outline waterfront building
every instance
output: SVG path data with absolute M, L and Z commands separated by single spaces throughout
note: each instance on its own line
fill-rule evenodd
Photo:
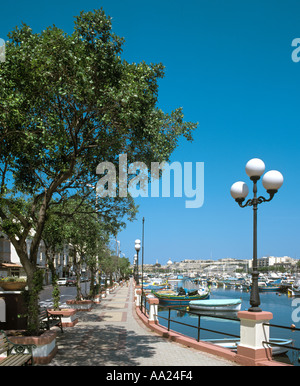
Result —
M 207 259 L 195 260 L 197 259 L 185 259 L 179 262 L 173 262 L 170 258 L 166 265 L 154 264 L 144 264 L 144 272 L 155 272 L 166 273 L 170 272 L 176 274 L 182 274 L 190 276 L 200 275 L 204 274 L 208 276 L 223 274 L 231 275 L 239 270 L 241 270 L 247 273 L 252 269 L 252 259 L 244 259 L 222 258 L 217 260 Z M 299 260 L 287 256 L 279 257 L 269 256 L 271 257 L 264 257 L 258 260 L 258 267 L 275 266 L 284 266 L 287 271 L 295 268 Z

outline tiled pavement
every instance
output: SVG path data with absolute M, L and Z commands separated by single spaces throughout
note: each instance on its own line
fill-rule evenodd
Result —
M 119 287 L 99 304 L 95 305 L 90 312 L 79 312 L 79 321 L 75 327 L 65 328 L 62 335 L 59 331 L 57 336 L 58 352 L 48 366 L 235 366 L 236 364 L 221 358 L 195 350 L 167 340 L 159 336 L 146 327 L 135 315 L 132 283 L 128 286 Z

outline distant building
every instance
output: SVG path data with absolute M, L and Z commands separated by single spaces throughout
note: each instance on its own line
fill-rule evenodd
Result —
M 165 272 L 181 273 L 189 275 L 194 274 L 204 274 L 212 275 L 226 273 L 231 274 L 237 270 L 240 269 L 248 273 L 252 268 L 253 259 L 243 259 L 223 258 L 218 260 L 206 259 L 197 260 L 195 259 L 185 259 L 179 262 L 173 262 L 170 258 L 165 266 L 161 266 L 161 269 L 167 271 Z M 295 267 L 299 261 L 288 256 L 280 257 L 269 256 L 258 259 L 258 268 L 263 267 L 281 265 L 285 266 L 287 270 Z M 157 264 L 154 265 L 148 264 L 143 267 L 148 272 L 155 271 Z
M 267 257 L 263 257 L 259 259 L 258 260 L 258 267 L 269 267 L 279 265 L 288 267 L 289 266 L 293 267 L 296 265 L 298 260 L 292 259 L 292 258 L 288 256 L 278 257 L 273 256 L 269 256 Z

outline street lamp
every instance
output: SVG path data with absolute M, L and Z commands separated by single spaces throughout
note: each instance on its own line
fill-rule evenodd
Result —
M 138 238 L 136 241 L 135 239 L 135 249 L 137 253 L 137 273 L 136 284 L 139 285 L 139 263 L 138 256 L 141 246 L 141 242 Z
M 275 170 L 272 170 L 268 172 L 263 176 L 262 183 L 264 187 L 269 195 L 267 199 L 262 196 L 257 197 L 257 182 L 263 174 L 265 170 L 265 165 L 263 161 L 257 158 L 254 158 L 247 162 L 246 167 L 246 172 L 247 174 L 253 182 L 253 192 L 254 194 L 253 199 L 248 199 L 244 205 L 243 203 L 249 192 L 248 187 L 244 181 L 239 181 L 233 184 L 230 191 L 231 195 L 239 205 L 240 207 L 253 206 L 253 259 L 252 280 L 250 300 L 251 307 L 247 310 L 253 312 L 261 312 L 261 309 L 259 308 L 260 302 L 258 286 L 257 256 L 257 214 L 258 204 L 271 201 L 283 183 L 283 177 L 281 173 Z
M 136 282 L 137 277 L 135 276 L 137 276 L 136 271 L 137 258 L 137 254 L 135 254 L 134 257 L 134 277 Z

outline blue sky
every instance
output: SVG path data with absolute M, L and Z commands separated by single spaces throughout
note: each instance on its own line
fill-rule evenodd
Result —
M 134 239 L 142 237 L 142 217 L 145 217 L 145 263 L 176 261 L 187 259 L 252 258 L 252 208 L 241 209 L 230 196 L 230 187 L 235 181 L 242 180 L 252 187 L 244 170 L 248 160 L 255 157 L 263 159 L 267 170 L 274 169 L 280 170 L 284 177 L 284 184 L 271 203 L 260 204 L 258 214 L 258 256 L 276 255 L 300 258 L 299 226 L 300 222 L 300 203 L 298 197 L 300 189 L 299 169 L 300 163 L 299 147 L 300 143 L 299 117 L 300 87 L 300 64 L 292 61 L 292 40 L 300 37 L 300 4 L 298 0 L 279 2 L 268 0 L 185 0 L 156 0 L 148 1 L 126 0 L 82 1 L 74 0 L 56 1 L 17 0 L 2 3 L 0 10 L 0 38 L 6 39 L 7 33 L 23 21 L 37 32 L 53 24 L 71 34 L 73 27 L 73 17 L 83 10 L 87 11 L 102 7 L 108 15 L 113 16 L 113 29 L 116 34 L 125 38 L 123 58 L 130 62 L 161 62 L 166 66 L 165 78 L 159 81 L 159 106 L 165 113 L 182 106 L 187 121 L 200 122 L 192 144 L 182 140 L 172 156 L 172 161 L 185 162 L 204 162 L 204 203 L 202 207 L 194 209 L 185 208 L 185 198 L 137 198 L 140 209 L 137 221 L 128 224 L 127 229 L 118 235 L 123 253 L 132 261 L 134 253 Z M 259 195 L 266 194 L 259 181 Z

